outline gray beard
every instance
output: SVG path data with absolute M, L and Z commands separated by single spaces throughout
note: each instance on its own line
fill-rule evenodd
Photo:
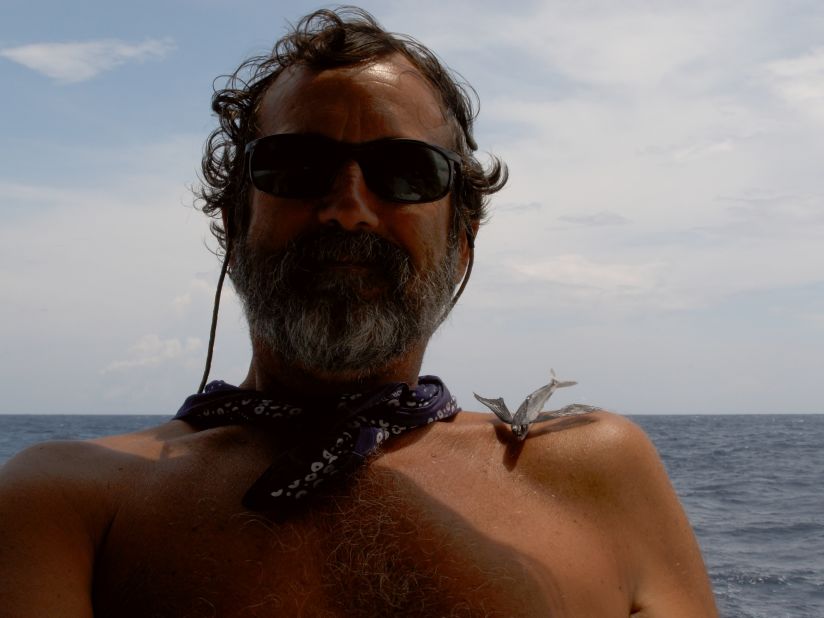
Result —
M 295 239 L 284 249 L 275 253 L 250 246 L 245 237 L 236 244 L 231 278 L 242 301 L 252 337 L 290 365 L 312 372 L 359 378 L 366 378 L 381 370 L 391 361 L 408 353 L 414 345 L 428 340 L 442 320 L 452 297 L 458 260 L 457 241 L 451 239 L 444 259 L 429 273 L 414 273 L 408 253 L 376 234 L 346 232 L 336 228 L 323 228 Z M 346 260 L 364 267 L 349 270 L 329 266 Z

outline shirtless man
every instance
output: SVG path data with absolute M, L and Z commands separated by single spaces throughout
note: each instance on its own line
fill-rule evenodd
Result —
M 4 617 L 476 616 L 701 618 L 717 615 L 696 540 L 652 446 L 637 426 L 604 411 L 536 425 L 522 443 L 489 414 L 455 412 L 447 393 L 436 381 L 417 378 L 423 354 L 470 262 L 472 241 L 483 215 L 483 198 L 506 180 L 500 164 L 485 172 L 472 157 L 471 116 L 465 95 L 426 49 L 385 33 L 365 14 L 350 11 L 309 16 L 278 47 L 278 59 L 254 59 L 255 76 L 214 98 L 222 128 L 212 136 L 205 161 L 206 210 L 221 217 L 216 229 L 250 323 L 254 353 L 242 391 L 218 384 L 184 405 L 185 418 L 137 433 L 82 442 L 58 442 L 31 447 L 9 462 L 0 475 L 0 614 Z M 362 418 L 378 419 L 371 425 L 341 424 L 338 417 L 363 404 Z M 366 404 L 377 390 L 388 402 L 381 413 Z M 318 447 L 322 460 L 301 459 Z M 406 413 L 418 428 L 402 427 Z

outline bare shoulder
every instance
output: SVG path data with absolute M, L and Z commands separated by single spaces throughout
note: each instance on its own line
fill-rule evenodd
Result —
M 618 459 L 622 464 L 641 463 L 646 458 L 657 459 L 654 447 L 644 432 L 632 421 L 620 415 L 601 410 L 588 413 L 559 418 L 531 426 L 527 440 L 520 442 L 516 441 L 508 426 L 487 413 L 463 412 L 454 424 L 458 432 L 474 433 L 483 443 L 495 441 L 518 457 L 518 467 L 523 466 L 522 472 L 530 471 L 539 474 L 547 469 L 547 464 L 578 467 L 581 472 L 587 470 L 596 473 L 613 470 L 613 465 Z
M 654 446 L 641 428 L 625 417 L 604 410 L 574 416 L 564 417 L 533 425 L 524 441 L 516 440 L 509 427 L 490 414 L 465 412 L 440 432 L 444 447 L 459 452 L 462 458 L 478 458 L 490 462 L 514 480 L 532 485 L 539 490 L 551 490 L 552 494 L 565 493 L 568 498 L 586 502 L 587 507 L 603 507 L 611 513 L 619 500 L 631 505 L 633 500 L 641 500 L 632 492 L 657 489 L 672 493 L 667 476 Z
M 39 443 L 25 449 L 9 460 L 0 470 L 0 501 L 4 506 L 1 514 L 6 518 L 14 516 L 14 506 L 25 507 L 30 512 L 35 507 L 40 511 L 53 513 L 62 509 L 81 515 L 91 528 L 103 528 L 102 521 L 114 507 L 119 487 L 129 484 L 134 476 L 163 450 L 173 429 L 167 424 L 135 433 L 112 436 L 91 440 L 64 440 Z
M 656 449 L 643 430 L 625 417 L 604 410 L 578 416 L 560 418 L 534 427 L 526 440 L 530 444 L 525 445 L 523 465 L 530 475 L 539 480 L 544 479 L 550 466 L 583 480 L 595 483 L 602 481 L 611 486 L 623 490 L 620 486 L 624 481 L 634 485 L 641 477 L 666 475 L 660 462 Z
M 80 487 L 100 481 L 112 481 L 111 475 L 128 472 L 129 464 L 148 459 L 155 459 L 168 449 L 175 438 L 192 433 L 192 429 L 182 423 L 166 423 L 133 433 L 108 436 L 89 440 L 62 440 L 37 443 L 21 451 L 0 468 L 0 486 L 5 487 L 25 482 L 34 484 L 67 483 Z
M 717 615 L 709 582 L 697 542 L 655 447 L 642 429 L 626 417 L 603 411 L 562 418 L 533 426 L 524 442 L 516 442 L 506 426 L 496 421 L 490 430 L 486 416 L 470 414 L 462 422 L 465 431 L 473 431 L 486 447 L 497 441 L 503 454 L 500 460 L 512 476 L 544 497 L 548 512 L 559 505 L 604 532 L 616 555 L 621 555 L 634 587 L 634 616 L 708 617 Z
M 117 511 L 119 502 L 151 460 L 151 453 L 159 451 L 164 436 L 179 429 L 162 426 L 148 431 L 87 441 L 58 441 L 36 444 L 19 453 L 0 469 L 0 598 L 4 599 L 6 616 L 57 615 L 92 616 L 90 593 L 95 556 Z
M 593 513 L 600 513 L 611 525 L 639 530 L 643 535 L 659 524 L 656 519 L 676 520 L 683 529 L 690 529 L 656 448 L 643 430 L 628 418 L 604 410 L 593 413 L 558 419 L 533 427 L 517 456 L 517 467 L 530 482 L 538 486 L 564 492 L 568 499 L 580 502 Z

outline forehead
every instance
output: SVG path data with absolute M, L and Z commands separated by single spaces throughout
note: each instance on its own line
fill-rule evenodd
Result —
M 261 135 L 281 133 L 318 133 L 341 141 L 362 142 L 385 137 L 404 137 L 418 139 L 446 146 L 452 146 L 452 133 L 440 100 L 427 80 L 402 56 L 393 56 L 364 64 L 321 71 L 314 71 L 303 66 L 290 67 L 276 79 L 264 95 L 257 111 Z

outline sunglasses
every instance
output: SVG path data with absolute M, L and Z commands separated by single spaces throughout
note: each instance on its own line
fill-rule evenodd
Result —
M 281 198 L 304 199 L 318 198 L 328 194 L 343 165 L 352 160 L 357 161 L 369 190 L 383 200 L 401 203 L 424 203 L 439 200 L 448 194 L 460 169 L 461 159 L 458 154 L 445 148 L 417 140 L 401 138 L 389 138 L 355 144 L 341 142 L 316 134 L 279 134 L 262 137 L 246 145 L 246 162 L 252 184 L 258 190 Z

